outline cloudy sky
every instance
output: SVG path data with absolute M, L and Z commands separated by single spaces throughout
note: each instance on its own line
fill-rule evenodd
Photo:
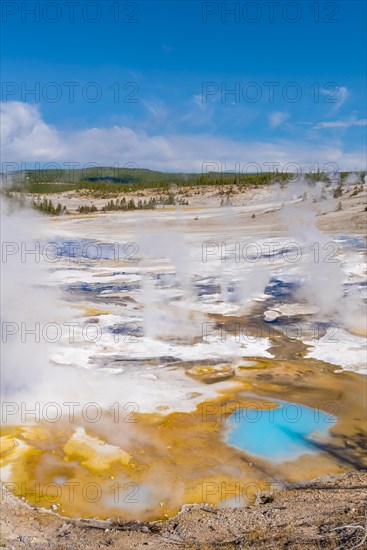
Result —
M 49 2 L 2 2 L 2 95 L 1 99 L 2 163 L 48 164 L 95 163 L 122 166 L 130 162 L 141 167 L 166 170 L 201 171 L 204 163 L 213 162 L 229 170 L 239 165 L 278 163 L 280 169 L 292 162 L 308 166 L 334 163 L 341 169 L 362 169 L 366 167 L 366 27 L 366 3 L 361 1 L 303 2 L 202 2 L 194 0 L 127 2 L 111 1 L 59 1 Z

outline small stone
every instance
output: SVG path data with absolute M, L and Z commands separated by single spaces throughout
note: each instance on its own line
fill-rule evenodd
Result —
M 70 532 L 70 525 L 66 523 L 59 528 L 57 532 L 58 536 L 64 536 Z
M 156 380 L 159 378 L 156 375 L 148 373 L 149 374 L 141 374 L 140 377 L 143 378 L 150 380 Z
M 267 322 L 271 322 L 278 318 L 280 315 L 280 313 L 278 311 L 274 310 L 269 310 L 265 312 L 264 313 L 264 320 Z
M 262 504 L 266 504 L 270 503 L 274 501 L 274 496 L 269 494 L 270 495 L 264 495 L 260 496 L 259 503 Z
M 199 392 L 190 392 L 188 393 L 187 393 L 185 397 L 188 399 L 193 399 L 197 397 L 200 397 L 202 394 Z

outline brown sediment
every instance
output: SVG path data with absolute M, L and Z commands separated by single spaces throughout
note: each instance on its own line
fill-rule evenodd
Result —
M 93 316 L 107 315 L 111 313 L 109 310 L 100 309 L 95 307 L 89 306 L 70 306 L 82 311 L 84 315 L 82 316 L 95 317 Z
M 212 366 L 208 365 L 199 364 L 186 371 L 186 374 L 196 379 L 200 379 L 207 383 L 216 382 L 220 379 L 221 380 L 225 380 L 233 377 L 235 373 L 231 365 L 225 364 L 217 364 Z
M 273 355 L 277 359 L 287 360 L 300 358 L 304 356 L 308 348 L 302 340 L 306 332 L 304 320 L 302 317 L 287 317 L 287 324 L 270 323 L 264 320 L 264 313 L 270 306 L 268 301 L 256 303 L 251 307 L 251 312 L 241 316 L 229 315 L 210 314 L 207 316 L 217 323 L 217 329 L 223 331 L 223 335 L 234 335 L 241 341 L 252 338 L 256 339 L 261 338 L 268 338 L 271 343 L 268 352 Z M 325 334 L 326 329 L 322 329 L 318 324 L 318 329 L 317 337 L 320 338 Z M 292 327 L 301 332 L 301 338 L 294 330 L 292 331 Z

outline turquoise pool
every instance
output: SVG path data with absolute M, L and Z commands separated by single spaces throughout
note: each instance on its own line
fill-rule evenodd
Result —
M 336 417 L 322 411 L 318 408 L 313 408 L 298 404 L 280 400 L 269 400 L 270 403 L 277 403 L 280 407 L 264 410 L 249 408 L 242 408 L 235 411 L 227 420 L 229 427 L 226 436 L 226 442 L 250 454 L 276 462 L 282 462 L 296 459 L 304 454 L 321 452 L 315 443 L 328 433 L 330 426 L 338 422 Z

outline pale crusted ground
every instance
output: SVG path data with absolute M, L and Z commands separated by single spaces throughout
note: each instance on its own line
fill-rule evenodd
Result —
M 364 190 L 356 195 L 351 197 L 352 187 L 337 199 L 329 198 L 325 201 L 314 205 L 317 226 L 321 231 L 333 233 L 365 233 L 367 224 L 367 213 L 365 209 L 367 202 L 367 190 L 365 184 Z M 263 188 L 250 188 L 241 191 L 232 185 L 233 192 L 229 199 L 233 206 L 233 215 L 241 211 L 242 222 L 248 222 L 248 231 L 257 231 L 265 226 L 270 231 L 285 231 L 286 227 L 280 209 L 264 204 L 272 202 L 276 191 L 274 186 L 267 186 Z M 193 219 L 197 217 L 198 226 L 201 225 L 200 210 L 220 207 L 222 199 L 226 200 L 226 195 L 222 195 L 223 187 L 211 187 L 201 187 L 199 194 L 189 187 L 182 194 L 176 194 L 176 200 L 183 199 L 188 201 L 189 205 L 181 207 L 185 211 L 192 211 Z M 111 199 L 105 198 L 94 198 L 86 191 L 76 192 L 67 192 L 59 194 L 42 195 L 56 203 L 60 202 L 67 207 L 71 214 L 75 214 L 78 206 L 95 204 L 99 209 Z M 153 197 L 158 198 L 163 193 L 155 190 L 145 190 L 147 191 L 122 194 L 113 198 L 121 198 L 125 195 L 126 200 L 133 198 L 135 202 Z M 157 209 L 174 210 L 173 206 L 164 206 Z M 134 215 L 134 213 L 119 212 L 121 216 Z M 109 215 L 101 212 L 92 216 L 104 216 Z M 341 205 L 341 210 L 337 210 L 339 201 Z M 256 211 L 256 218 L 251 217 Z M 209 229 L 207 221 L 204 226 Z

